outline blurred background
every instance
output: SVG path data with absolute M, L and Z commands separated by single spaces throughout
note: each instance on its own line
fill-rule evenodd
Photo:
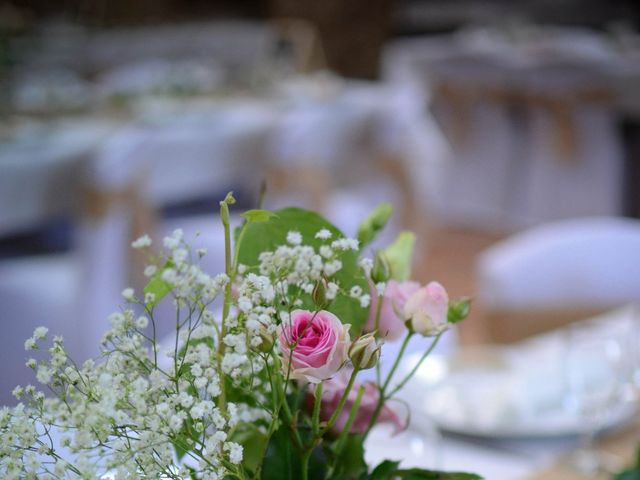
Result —
M 395 204 L 395 214 L 380 246 L 405 227 L 418 233 L 413 277 L 421 281 L 439 279 L 453 296 L 474 296 L 473 316 L 457 331 L 450 348 L 516 343 L 640 300 L 640 3 L 633 0 L 449 0 L 215 0 L 48 0 L 12 0 L 0 7 L 0 401 L 11 404 L 10 387 L 25 380 L 23 342 L 39 324 L 65 336 L 70 351 L 82 359 L 92 354 L 125 285 L 141 289 L 145 279 L 138 274 L 145 260 L 128 247 L 143 232 L 158 238 L 180 226 L 197 245 L 207 247 L 210 270 L 222 270 L 222 234 L 217 215 L 217 201 L 233 189 L 240 209 L 297 205 L 321 210 L 347 234 L 353 234 L 358 222 L 381 200 Z M 638 317 L 633 322 L 628 368 L 640 372 Z

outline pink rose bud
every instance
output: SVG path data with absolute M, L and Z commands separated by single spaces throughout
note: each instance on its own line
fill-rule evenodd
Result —
M 410 296 L 420 288 L 419 283 L 409 281 L 399 282 L 395 280 L 390 280 L 386 286 L 383 297 L 383 301 L 378 328 L 378 333 L 380 337 L 389 340 L 393 340 L 402 336 L 406 332 L 405 319 L 403 318 L 403 311 L 405 304 Z M 371 293 L 371 302 L 368 319 L 364 327 L 364 331 L 371 332 L 375 329 L 375 322 L 378 300 L 378 294 L 374 286 L 372 286 Z
M 373 368 L 378 362 L 380 355 L 380 348 L 377 344 L 373 334 L 369 333 L 369 334 L 364 335 L 354 341 L 349 349 L 348 353 L 354 367 L 355 367 L 361 370 Z
M 449 325 L 447 319 L 449 301 L 447 292 L 441 284 L 437 282 L 431 282 L 414 293 L 413 293 L 404 306 L 404 311 L 405 319 L 409 321 L 413 330 L 424 336 L 435 336 L 447 329 Z
M 337 435 L 343 430 L 346 425 L 351 410 L 356 400 L 358 391 L 361 385 L 365 388 L 364 393 L 353 423 L 350 429 L 350 433 L 362 434 L 366 431 L 375 410 L 379 396 L 379 390 L 374 382 L 367 382 L 361 384 L 356 381 L 349 393 L 343 409 L 339 415 L 336 422 L 332 428 L 332 432 Z M 323 390 L 320 417 L 321 421 L 328 421 L 336 409 L 349 381 L 352 371 L 344 368 L 339 374 L 323 383 Z M 377 420 L 377 423 L 393 423 L 398 431 L 406 427 L 406 422 L 402 422 L 399 416 L 388 406 L 384 405 Z M 312 411 L 314 399 L 313 395 L 310 391 L 306 403 L 308 409 Z
M 347 359 L 347 351 L 350 343 L 349 330 L 350 325 L 343 325 L 337 317 L 328 311 L 313 312 L 304 310 L 295 310 L 291 313 L 289 321 L 283 321 L 279 339 L 284 375 L 289 371 L 290 378 L 317 383 L 333 376 L 345 363 Z

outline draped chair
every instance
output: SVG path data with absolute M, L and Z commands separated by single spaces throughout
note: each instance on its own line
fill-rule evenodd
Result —
M 476 269 L 477 301 L 486 313 L 485 318 L 489 339 L 500 342 L 510 342 L 584 318 L 590 315 L 630 303 L 640 303 L 640 277 L 637 272 L 640 261 L 640 220 L 611 217 L 595 217 L 552 222 L 514 235 L 486 250 L 478 259 Z

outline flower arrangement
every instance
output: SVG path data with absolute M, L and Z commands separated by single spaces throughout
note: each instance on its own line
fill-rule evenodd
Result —
M 38 478 L 305 479 L 477 479 L 477 475 L 402 468 L 390 459 L 371 469 L 364 462 L 364 442 L 375 423 L 390 422 L 403 429 L 407 423 L 388 404 L 423 362 L 450 325 L 461 320 L 468 314 L 469 300 L 450 301 L 443 286 L 433 281 L 425 286 L 408 281 L 413 235 L 404 231 L 390 247 L 375 253 L 373 260 L 361 254 L 384 226 L 391 213 L 390 205 L 379 205 L 359 227 L 356 239 L 346 238 L 335 226 L 313 212 L 292 208 L 277 211 L 251 210 L 244 213 L 244 223 L 232 232 L 228 207 L 236 201 L 230 193 L 219 205 L 225 232 L 225 272 L 212 277 L 199 266 L 205 251 L 192 251 L 180 230 L 164 240 L 164 253 L 154 253 L 147 235 L 132 244 L 148 254 L 147 284 L 140 296 L 130 288 L 122 292 L 128 306 L 111 316 L 112 328 L 104 335 L 100 358 L 77 365 L 65 352 L 62 337 L 52 337 L 48 360 L 26 362 L 52 395 L 46 396 L 31 385 L 13 390 L 21 404 L 0 409 L 0 475 L 4 478 Z M 161 301 L 175 305 L 175 332 L 169 345 L 157 338 L 154 313 Z M 408 342 L 415 335 L 425 337 L 425 352 L 409 374 L 395 378 Z M 402 338 L 402 346 L 387 375 L 381 374 L 380 357 L 384 342 Z M 26 350 L 44 349 L 48 329 L 40 326 L 25 343 Z M 359 371 L 375 368 L 377 381 L 359 382 Z

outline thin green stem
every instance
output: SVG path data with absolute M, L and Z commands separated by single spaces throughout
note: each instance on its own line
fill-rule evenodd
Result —
M 313 451 L 313 445 L 312 447 L 305 451 L 302 457 L 302 480 L 308 480 L 309 461 L 312 453 Z
M 362 384 L 358 390 L 356 398 L 352 407 L 350 411 L 348 419 L 338 439 L 335 447 L 335 451 L 336 455 L 339 455 L 343 448 L 349 433 L 357 415 L 364 393 L 365 388 Z
M 231 252 L 231 237 L 229 217 L 228 203 L 233 203 L 234 200 L 228 202 L 229 198 L 233 198 L 228 194 L 226 199 L 221 204 L 221 217 L 224 230 L 225 252 L 225 272 L 228 278 L 228 282 L 225 287 L 224 293 L 223 308 L 220 330 L 220 338 L 218 342 L 217 361 L 219 371 L 222 371 L 222 361 L 225 351 L 224 338 L 226 334 L 226 327 L 225 322 L 230 310 L 232 295 L 232 286 L 233 278 Z M 222 413 L 226 414 L 226 387 L 224 377 L 220 383 L 219 407 Z
M 378 301 L 376 309 L 376 313 L 374 325 L 374 330 L 376 339 L 379 338 L 379 326 L 382 308 L 384 299 L 384 295 L 378 295 Z M 378 361 L 375 366 L 376 370 L 376 381 L 379 386 L 381 379 L 381 363 L 382 362 Z
M 398 367 L 408 345 L 409 341 L 413 335 L 413 332 L 409 331 L 406 336 L 403 342 L 399 352 L 385 381 L 382 386 L 378 385 L 379 392 L 379 396 L 377 404 L 366 431 L 364 435 L 365 440 L 378 418 L 386 400 L 386 390 L 390 382 Z
M 318 434 L 320 429 L 319 427 L 320 409 L 322 401 L 323 387 L 323 383 L 321 382 L 317 384 L 315 391 L 315 398 L 313 411 L 312 418 L 312 430 L 315 436 Z
M 380 337 L 379 328 L 380 320 L 381 316 L 381 312 L 383 304 L 384 299 L 384 295 L 378 295 L 378 300 L 377 304 L 375 320 L 374 325 L 374 330 L 376 338 Z
M 385 391 L 390 383 L 392 378 L 396 371 L 398 367 L 408 345 L 409 341 L 413 335 L 413 332 L 409 331 L 406 336 L 403 342 L 399 352 L 386 379 L 382 387 L 382 390 Z
M 343 409 L 349 394 L 352 388 L 359 370 L 358 368 L 354 368 L 354 369 L 343 394 L 337 406 L 324 429 L 321 429 L 320 436 L 322 436 L 333 427 Z
M 435 337 L 430 346 L 413 368 L 403 379 L 401 382 L 396 385 L 392 391 L 387 394 L 387 397 L 392 397 L 396 393 L 402 389 L 405 385 L 413 376 L 417 371 L 421 365 L 434 349 L 442 335 L 442 332 Z

